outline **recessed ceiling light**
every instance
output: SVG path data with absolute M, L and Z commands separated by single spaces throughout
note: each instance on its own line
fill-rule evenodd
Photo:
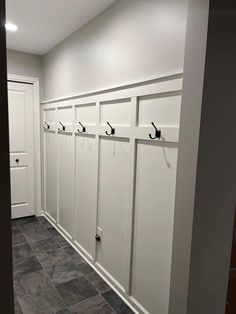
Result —
M 12 23 L 6 23 L 5 26 L 6 30 L 11 31 L 13 32 L 18 30 L 18 26 Z

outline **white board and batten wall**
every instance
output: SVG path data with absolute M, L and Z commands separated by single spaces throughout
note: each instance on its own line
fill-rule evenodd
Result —
M 168 314 L 169 300 L 175 192 L 182 82 L 182 73 L 173 73 L 153 80 L 103 91 L 80 95 L 76 97 L 43 103 L 42 108 L 42 117 L 44 161 L 44 206 L 45 214 L 78 249 L 95 268 L 122 296 L 139 313 Z M 96 242 L 96 234 L 102 239 Z M 113 128 L 115 133 L 110 135 Z

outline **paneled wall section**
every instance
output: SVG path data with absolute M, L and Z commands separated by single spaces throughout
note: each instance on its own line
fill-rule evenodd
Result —
M 86 95 L 42 104 L 44 155 L 44 212 L 49 218 L 108 281 L 139 313 L 168 314 L 170 282 L 176 174 L 182 85 L 182 73 L 175 73 L 155 80 Z

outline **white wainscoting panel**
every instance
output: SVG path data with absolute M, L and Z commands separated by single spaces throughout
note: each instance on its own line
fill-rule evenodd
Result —
M 76 215 L 75 240 L 82 246 L 85 251 L 91 255 L 93 255 L 95 248 L 96 217 L 97 207 L 97 179 L 96 175 L 97 157 L 97 152 L 96 141 L 95 136 L 87 135 L 76 135 Z
M 157 126 L 178 126 L 180 117 L 181 97 L 181 92 L 175 92 L 171 93 L 153 95 L 141 97 L 139 99 L 139 113 L 138 126 L 148 126 L 152 120 Z
M 125 256 L 127 241 L 126 218 L 128 210 L 128 201 L 129 197 L 128 193 L 129 173 L 129 153 L 130 149 L 128 140 L 120 139 L 101 138 L 100 143 L 100 156 L 99 179 L 99 197 L 98 220 L 98 225 L 102 230 L 101 244 L 99 244 L 97 260 L 101 266 L 111 273 L 114 278 L 124 287 L 125 282 Z
M 62 228 L 66 231 L 72 236 L 73 232 L 74 214 L 74 139 L 72 134 L 61 134 L 61 132 L 58 136 L 58 142 L 59 164 L 59 179 L 58 198 L 59 206 L 58 204 L 59 215 L 58 222 Z
M 182 73 L 177 73 L 151 81 L 83 95 L 42 104 L 43 117 L 42 126 L 44 130 L 44 212 L 50 219 L 78 249 L 96 269 L 137 313 L 168 314 L 172 248 L 173 224 L 175 204 L 175 192 L 182 86 Z
M 101 102 L 100 111 L 101 109 L 100 118 L 101 125 L 106 125 L 108 121 L 113 125 L 119 125 L 128 126 L 130 125 L 131 117 L 131 100 L 130 98 L 128 99 L 120 99 L 111 101 Z
M 174 215 L 175 187 L 175 183 L 177 159 L 177 148 L 176 144 L 172 144 L 155 143 L 148 141 L 139 141 L 137 145 L 136 187 L 135 200 L 134 244 L 133 251 L 132 284 L 132 296 L 151 313 L 159 313 L 168 314 L 168 306 L 170 282 L 172 240 Z
M 57 220 L 57 161 L 58 157 L 57 146 L 57 136 L 56 132 L 57 120 L 57 112 L 55 108 L 50 108 L 43 111 L 43 118 L 44 140 L 44 199 L 44 210 L 48 213 L 55 223 Z
M 76 119 L 77 125 L 80 121 L 83 124 L 91 125 L 95 125 L 96 123 L 96 103 L 93 103 L 89 104 L 84 104 L 77 106 L 76 107 Z
M 74 120 L 74 111 L 72 106 L 63 106 L 58 109 L 58 177 L 59 175 L 58 184 L 58 222 L 61 227 L 71 236 L 73 236 L 74 228 L 74 192 L 75 194 L 74 188 L 75 184 L 74 183 L 75 170 L 74 163 L 74 152 L 75 146 L 73 133 L 72 132 Z
M 56 221 L 57 219 L 57 157 L 58 159 L 57 152 L 57 136 L 55 132 L 48 131 L 44 133 L 44 138 L 45 144 L 44 142 L 45 158 L 44 166 L 45 168 L 45 179 L 44 183 L 47 190 L 47 192 L 45 196 L 45 209 L 50 216 Z

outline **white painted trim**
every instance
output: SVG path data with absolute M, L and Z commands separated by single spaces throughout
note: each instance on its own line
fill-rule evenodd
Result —
M 34 77 L 30 77 L 12 74 L 8 74 L 7 80 L 13 81 L 21 83 L 31 83 L 33 86 L 33 97 L 34 107 L 33 105 L 34 113 L 34 157 L 35 163 L 34 161 L 35 182 L 35 212 L 36 216 L 41 216 L 42 212 L 42 204 L 41 181 L 41 150 L 40 127 L 40 109 L 39 86 L 39 78 Z
M 96 142 L 96 152 L 97 156 L 96 161 L 96 175 L 95 173 L 96 179 L 96 205 L 95 222 L 94 231 L 96 235 L 98 231 L 98 229 L 97 231 L 99 218 L 99 175 L 100 167 L 99 169 L 100 159 L 100 145 L 99 140 L 100 142 L 99 134 L 96 134 L 95 140 Z M 96 102 L 96 127 L 98 127 L 100 122 L 100 102 Z M 98 251 L 97 243 L 94 243 L 93 252 L 93 259 L 96 263 L 97 259 L 97 255 Z
M 136 138 L 132 137 L 130 140 L 130 171 L 129 178 L 130 176 L 129 187 L 129 210 L 126 217 L 128 237 L 129 241 L 127 243 L 129 244 L 127 248 L 126 255 L 126 276 L 127 280 L 124 287 L 126 292 L 129 296 L 131 295 L 132 275 L 132 271 L 133 249 L 133 244 L 134 222 L 134 203 L 135 187 L 136 165 Z M 131 106 L 133 107 L 131 119 L 131 127 L 135 128 L 137 123 L 138 101 L 138 97 L 131 97 Z
M 176 71 L 170 72 L 147 79 L 145 79 L 141 81 L 131 82 L 127 82 L 126 84 L 120 85 L 115 85 L 111 87 L 103 89 L 92 91 L 88 91 L 88 92 L 71 95 L 70 95 L 63 97 L 51 99 L 46 100 L 41 102 L 43 104 L 47 104 L 62 101 L 71 100 L 75 98 L 80 98 L 89 96 L 93 96 L 99 94 L 111 92 L 116 91 L 120 89 L 126 89 L 136 87 L 140 85 L 144 85 L 153 83 L 159 81 L 170 79 L 172 76 L 173 78 L 178 77 L 178 76 L 182 78 L 183 74 L 183 70 L 184 69 Z

